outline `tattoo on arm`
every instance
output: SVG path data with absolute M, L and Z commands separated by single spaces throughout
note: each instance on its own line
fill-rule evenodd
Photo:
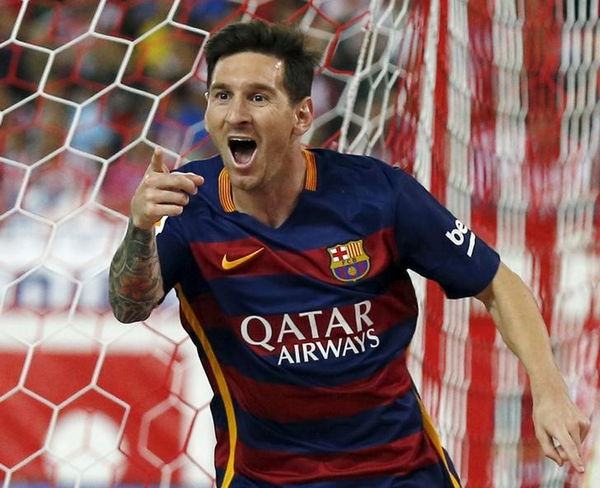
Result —
M 136 228 L 130 220 L 125 238 L 116 252 L 111 263 L 109 277 L 109 300 L 116 318 L 122 322 L 129 323 L 146 319 L 163 296 L 163 285 L 154 232 Z

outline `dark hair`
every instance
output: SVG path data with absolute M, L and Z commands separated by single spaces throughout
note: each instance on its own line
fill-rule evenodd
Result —
M 243 52 L 255 52 L 273 56 L 284 61 L 284 87 L 292 103 L 297 103 L 305 97 L 310 96 L 314 70 L 318 63 L 318 54 L 306 48 L 304 35 L 296 28 L 280 24 L 269 24 L 256 20 L 246 23 L 237 23 L 229 24 L 208 39 L 205 49 L 207 68 L 207 84 L 210 88 L 214 67 L 220 58 Z

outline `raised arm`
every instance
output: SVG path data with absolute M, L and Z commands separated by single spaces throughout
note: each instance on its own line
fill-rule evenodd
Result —
M 589 430 L 590 422 L 570 399 L 565 382 L 554 361 L 547 330 L 540 312 L 530 291 L 520 278 L 501 262 L 497 273 L 488 287 L 476 297 L 483 302 L 490 313 L 504 341 L 522 362 L 529 376 L 533 402 L 533 418 L 536 436 L 542 447 L 545 455 L 561 466 L 568 459 L 579 472 L 584 472 L 581 450 L 583 441 Z
M 125 237 L 112 259 L 109 276 L 109 301 L 117 320 L 128 323 L 146 319 L 163 297 L 163 285 L 153 224 L 165 216 L 174 216 L 182 213 L 189 200 L 189 195 L 197 193 L 197 187 L 203 183 L 203 179 L 200 175 L 181 173 L 170 173 L 162 159 L 162 149 L 156 148 L 150 164 L 131 201 L 131 216 Z

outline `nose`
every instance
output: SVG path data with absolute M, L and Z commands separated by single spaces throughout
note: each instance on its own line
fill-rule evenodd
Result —
M 242 124 L 246 122 L 250 122 L 251 118 L 250 112 L 246 102 L 242 97 L 233 97 L 233 98 L 229 104 L 227 112 L 225 118 L 226 122 L 232 125 Z

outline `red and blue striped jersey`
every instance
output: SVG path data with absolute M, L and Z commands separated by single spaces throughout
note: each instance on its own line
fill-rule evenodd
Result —
M 272 228 L 235 209 L 230 181 L 220 157 L 189 163 L 181 171 L 200 173 L 206 180 L 180 216 L 168 218 L 157 240 L 165 291 L 176 286 L 181 306 L 181 321 L 196 345 L 215 394 L 211 406 L 217 440 L 215 456 L 218 487 L 370 488 L 460 486 L 449 460 L 422 405 L 406 366 L 406 351 L 415 330 L 418 308 L 408 269 L 438 282 L 450 298 L 476 295 L 490 283 L 499 265 L 499 256 L 430 195 L 411 175 L 370 157 L 347 155 L 321 149 L 306 151 L 306 183 L 292 214 L 279 228 Z

